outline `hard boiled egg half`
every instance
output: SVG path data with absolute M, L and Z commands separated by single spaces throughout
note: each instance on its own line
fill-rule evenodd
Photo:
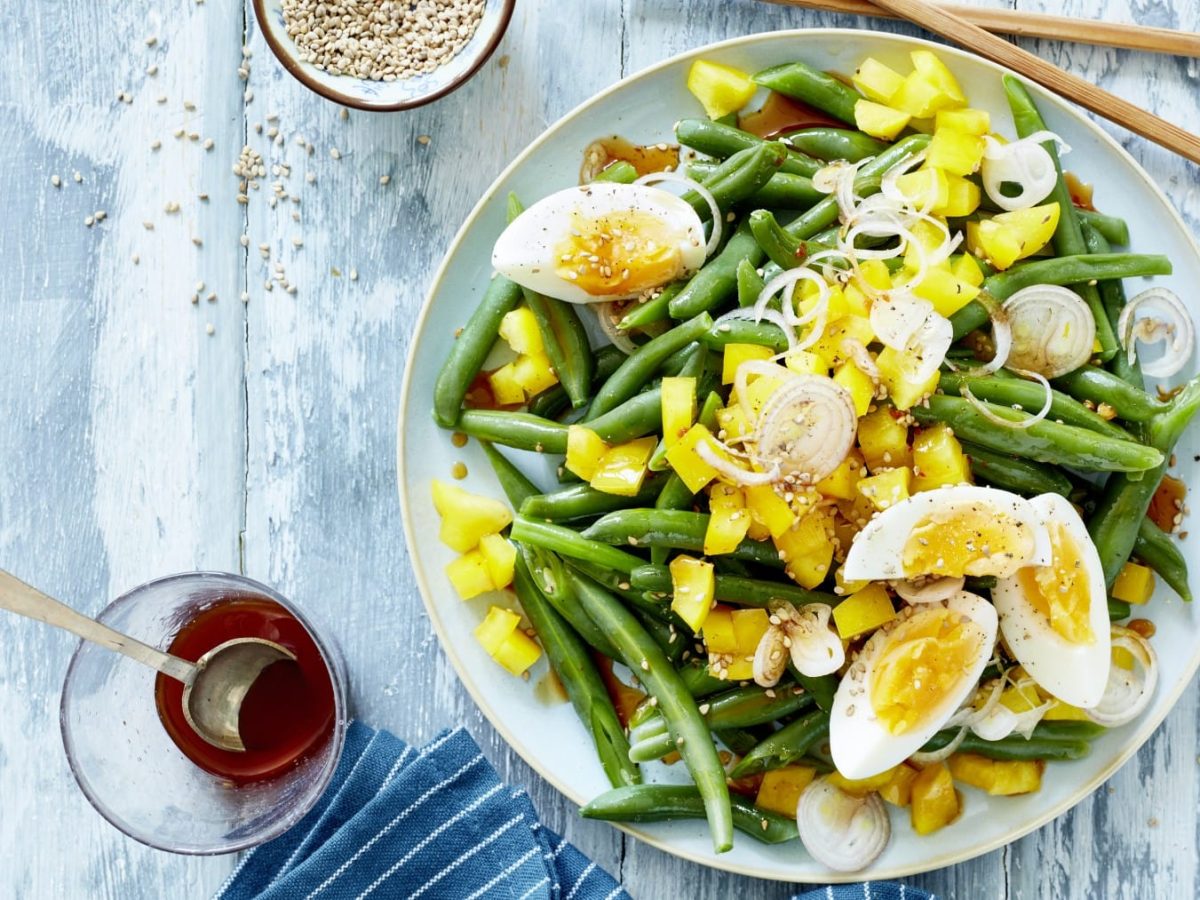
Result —
M 1007 491 L 969 485 L 954 485 L 919 493 L 895 504 L 874 517 L 854 539 L 842 569 L 845 580 L 883 580 L 933 577 L 987 576 L 1008 577 L 1027 565 L 1049 565 L 1052 557 L 1050 539 L 1042 520 L 1030 501 Z
M 851 779 L 866 778 L 888 770 L 917 752 L 947 721 L 976 688 L 980 675 L 992 656 L 997 634 L 996 609 L 982 597 L 962 591 L 943 603 L 907 607 L 900 617 L 883 626 L 870 637 L 840 682 L 831 710 L 830 745 L 833 762 L 841 775 Z
M 1049 535 L 1052 553 L 1049 564 L 1022 569 L 1012 576 L 998 581 L 991 594 L 999 616 L 1001 632 L 1011 652 L 1038 685 L 1063 702 L 1085 709 L 1099 705 L 1108 681 L 1111 662 L 1110 630 L 1106 587 L 1101 560 L 1082 520 L 1071 503 L 1057 494 L 1044 494 L 1030 500 Z
M 535 203 L 510 223 L 493 247 L 492 264 L 499 273 L 526 288 L 567 302 L 584 303 L 630 299 L 687 275 L 703 266 L 707 254 L 703 221 L 688 202 L 662 189 L 641 184 L 597 183 L 556 192 Z

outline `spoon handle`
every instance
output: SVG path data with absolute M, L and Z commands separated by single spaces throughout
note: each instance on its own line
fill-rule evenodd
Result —
M 0 570 L 0 608 L 68 631 L 85 640 L 115 651 L 187 684 L 193 679 L 197 668 L 195 664 L 175 656 L 165 653 L 83 615 L 21 581 L 7 572 Z

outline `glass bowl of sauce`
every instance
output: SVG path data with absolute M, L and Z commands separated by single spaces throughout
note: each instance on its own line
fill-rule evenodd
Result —
M 156 647 L 194 661 L 211 648 L 235 637 L 260 637 L 282 645 L 295 656 L 295 662 L 279 662 L 262 671 L 243 701 L 238 726 L 247 751 L 224 751 L 204 741 L 189 726 L 182 712 L 182 684 L 95 645 L 81 643 L 72 657 L 63 690 L 60 719 L 69 764 L 84 794 L 102 815 L 128 836 L 156 848 L 191 855 L 235 852 L 268 841 L 296 823 L 311 808 L 329 784 L 341 753 L 348 719 L 346 677 L 340 654 L 305 614 L 271 588 L 241 576 L 219 573 L 188 573 L 152 581 L 119 597 L 97 619 Z

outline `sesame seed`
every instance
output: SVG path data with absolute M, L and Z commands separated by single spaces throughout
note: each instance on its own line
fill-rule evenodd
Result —
M 211 323 L 207 323 L 205 327 L 206 332 L 210 337 L 215 333 L 215 326 Z
M 380 176 L 379 182 L 381 186 L 387 186 L 390 182 L 390 176 L 385 174 L 385 175 Z
M 83 177 L 81 173 L 77 170 L 73 172 L 72 177 L 75 183 L 82 183 Z
M 61 178 L 57 174 L 53 174 L 50 179 L 51 184 L 56 188 L 60 188 L 62 183 Z

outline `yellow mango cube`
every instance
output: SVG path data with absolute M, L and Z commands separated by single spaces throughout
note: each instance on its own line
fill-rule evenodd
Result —
M 910 496 L 912 482 L 910 469 L 906 467 L 896 467 L 862 479 L 858 482 L 857 489 L 879 511 L 885 510 Z
M 861 580 L 849 581 L 844 576 L 844 566 L 840 566 L 834 572 L 835 593 L 841 596 L 846 596 L 858 592 L 869 585 L 871 581 Z
M 861 798 L 878 791 L 891 782 L 897 766 L 875 775 L 860 779 L 849 779 L 836 770 L 828 776 L 829 782 L 850 795 Z
M 565 468 L 589 482 L 596 472 L 603 458 L 610 448 L 595 432 L 583 425 L 569 425 Z
M 923 429 L 914 437 L 912 449 L 916 491 L 923 491 L 946 485 L 954 485 L 973 482 L 969 460 L 950 427 L 942 422 Z
M 751 360 L 768 361 L 775 354 L 771 348 L 756 344 L 731 343 L 724 347 L 722 362 L 722 383 L 726 385 L 733 384 L 736 376 L 736 372 L 742 363 Z
M 865 474 L 862 456 L 856 451 L 852 450 L 833 472 L 815 486 L 817 490 L 822 496 L 845 500 L 853 500 L 857 493 L 857 486 Z
M 505 538 L 498 534 L 483 535 L 478 548 L 485 561 L 491 583 L 497 590 L 510 585 L 513 581 L 516 557 L 516 548 Z
M 735 403 L 716 411 L 716 420 L 720 437 L 727 442 L 737 438 L 749 435 L 754 431 L 754 424 L 747 416 L 740 403 Z
M 511 362 L 488 374 L 488 385 L 497 404 L 501 406 L 519 405 L 525 402 L 526 396 L 524 387 L 517 379 L 515 362 Z
M 955 108 L 965 106 L 966 98 L 956 78 L 936 54 L 929 50 L 920 49 L 909 52 L 916 72 L 938 88 L 952 103 Z
M 931 168 L 924 168 L 898 176 L 895 180 L 896 188 L 914 205 L 920 208 L 935 208 L 947 204 L 949 197 L 949 188 L 946 173 L 939 169 Z
M 854 110 L 855 124 L 859 130 L 872 136 L 886 140 L 892 140 L 907 126 L 911 118 L 909 113 L 870 100 L 860 99 L 855 104 Z
M 744 493 L 740 488 L 723 484 L 714 484 L 710 492 L 710 514 L 704 540 L 704 554 L 710 556 L 732 553 L 745 537 L 751 523 L 751 516 L 746 506 Z
M 786 381 L 791 376 L 784 367 L 778 365 L 779 376 L 769 375 L 763 375 L 753 376 L 748 382 L 744 396 L 746 403 L 755 414 L 761 411 L 771 397 Z M 731 403 L 733 399 L 731 395 Z
M 962 281 L 954 275 L 949 264 L 944 262 L 934 266 L 928 267 L 924 279 L 912 290 L 916 296 L 929 300 L 933 305 L 936 312 L 948 318 L 976 298 L 980 292 L 980 288 Z
M 936 128 L 928 146 L 925 165 L 938 168 L 949 174 L 964 176 L 974 173 L 979 167 L 983 157 L 985 145 L 982 137 L 952 128 L 943 126 Z
M 445 567 L 446 574 L 461 600 L 467 600 L 484 593 L 496 590 L 497 586 L 492 582 L 487 561 L 480 549 L 472 549 L 456 559 Z
M 701 635 L 709 654 L 734 654 L 737 650 L 737 643 L 732 616 L 732 608 L 719 604 L 711 607 L 701 629 Z
M 640 489 L 647 473 L 647 465 L 658 443 L 654 436 L 648 436 L 611 447 L 600 459 L 589 481 L 592 487 L 600 491 L 621 496 L 635 496 Z
M 771 538 L 779 537 L 795 524 L 796 516 L 789 504 L 779 495 L 771 485 L 754 485 L 745 488 L 746 505 L 752 520 L 763 526 Z
M 806 350 L 796 350 L 788 353 L 784 360 L 785 365 L 788 370 L 797 374 L 807 374 L 826 375 L 827 367 L 823 359 L 813 352 Z
M 901 808 L 908 806 L 911 802 L 912 786 L 919 774 L 918 770 L 906 764 L 901 764 L 891 770 L 891 777 L 888 783 L 879 789 L 879 794 L 884 801 Z
M 890 101 L 891 106 L 907 113 L 915 119 L 928 119 L 940 110 L 952 108 L 959 104 L 940 87 L 932 82 L 919 71 L 914 71 L 905 77 L 902 84 Z
M 558 378 L 548 357 L 543 353 L 521 355 L 513 364 L 513 378 L 523 388 L 527 395 L 532 396 L 558 383 Z
M 504 315 L 499 328 L 500 337 L 505 340 L 514 352 L 520 355 L 544 355 L 545 351 L 540 331 L 535 316 L 527 306 L 519 306 Z
M 482 622 L 474 630 L 474 635 L 487 653 L 492 656 L 507 637 L 517 629 L 520 623 L 520 616 L 511 610 L 495 606 L 491 606 Z
M 811 766 L 789 765 L 763 773 L 755 801 L 757 807 L 778 813 L 789 818 L 795 818 L 800 795 L 815 778 L 816 770 Z
M 669 565 L 672 581 L 672 596 L 671 609 L 696 633 L 700 632 L 712 610 L 715 581 L 713 564 L 681 554 L 675 557 Z
M 904 77 L 885 64 L 871 57 L 867 57 L 858 66 L 851 78 L 852 84 L 870 100 L 887 105 L 904 83 Z
M 855 278 L 862 286 L 869 297 L 880 291 L 886 291 L 892 289 L 891 273 L 882 259 L 868 259 L 860 262 Z
M 1112 586 L 1111 593 L 1114 598 L 1133 604 L 1141 605 L 1148 602 L 1155 588 L 1155 578 L 1153 570 L 1145 566 L 1132 562 L 1126 562 L 1119 572 Z
M 852 281 L 842 286 L 836 293 L 831 293 L 828 311 L 828 315 L 831 320 L 847 315 L 854 315 L 869 319 L 870 307 L 870 302 L 858 284 Z
M 661 384 L 661 408 L 664 444 L 669 449 L 683 436 L 695 421 L 696 411 L 696 378 L 689 376 L 663 377 Z
M 914 371 L 920 361 L 913 356 L 886 346 L 879 354 L 876 361 L 880 372 L 881 382 L 886 389 L 889 398 L 897 409 L 907 410 L 935 391 L 939 381 L 939 373 L 935 370 L 923 383 L 914 380 Z
M 1055 699 L 1052 705 L 1043 716 L 1043 721 L 1090 721 L 1087 711 Z
M 981 190 L 979 186 L 967 178 L 952 174 L 946 174 L 947 194 L 946 201 L 940 205 L 934 207 L 931 211 L 934 215 L 950 218 L 967 216 L 976 211 L 980 205 L 982 198 Z
M 530 637 L 521 631 L 516 630 L 507 637 L 492 655 L 493 659 L 512 674 L 518 676 L 522 674 L 540 658 L 542 652 L 540 646 Z
M 832 380 L 847 390 L 854 404 L 856 417 L 864 415 L 868 410 L 875 394 L 875 385 L 870 376 L 863 372 L 852 361 L 846 361 L 837 368 Z
M 911 796 L 911 823 L 915 832 L 921 835 L 931 834 L 953 821 L 961 813 L 961 804 L 949 769 L 945 763 L 938 762 L 927 766 L 918 774 L 912 785 Z
M 832 369 L 842 365 L 849 359 L 844 344 L 845 339 L 855 340 L 865 346 L 871 343 L 875 337 L 869 319 L 855 315 L 848 315 L 829 321 L 820 339 L 812 346 L 811 351 L 823 360 L 827 367 Z
M 866 587 L 854 593 L 833 609 L 833 619 L 839 636 L 846 641 L 872 631 L 894 618 L 896 614 L 887 591 L 881 584 L 871 583 Z
M 1059 222 L 1060 210 L 1057 201 L 1029 208 L 998 214 L 989 219 L 968 223 L 966 239 L 968 250 L 978 257 L 985 259 L 996 268 L 1002 270 L 1009 268 L 1018 260 L 1036 253 L 1050 241 Z
M 752 657 L 755 653 L 759 643 L 769 627 L 769 617 L 767 611 L 761 608 L 733 609 L 731 616 L 736 647 L 735 653 L 739 658 Z
M 811 589 L 821 584 L 830 573 L 834 547 L 830 532 L 832 527 L 828 514 L 822 508 L 808 512 L 793 528 L 774 538 L 774 542 L 785 564 L 785 570 L 790 578 L 803 587 Z
M 935 129 L 949 128 L 969 134 L 981 136 L 988 134 L 990 130 L 990 115 L 986 110 L 967 108 L 942 110 L 937 113 L 935 119 Z
M 726 456 L 716 445 L 712 434 L 704 425 L 697 423 L 666 453 L 666 460 L 692 493 L 697 493 L 717 475 L 717 471 L 697 453 L 696 447 L 704 444 L 720 456 Z
M 1008 796 L 1034 792 L 1040 789 L 1044 762 L 1033 760 L 1008 761 L 994 760 L 977 754 L 965 753 L 955 753 L 948 759 L 947 766 L 954 779 L 985 791 L 993 796 Z
M 877 409 L 860 418 L 858 428 L 858 444 L 867 468 L 872 472 L 886 468 L 911 465 L 912 459 L 908 443 L 909 427 L 895 413 L 891 407 L 881 404 Z
M 951 272 L 961 281 L 974 287 L 980 287 L 984 280 L 983 272 L 975 258 L 971 255 L 964 253 L 951 258 Z
M 751 99 L 757 90 L 757 86 L 748 73 L 733 67 L 708 60 L 701 59 L 694 62 L 690 68 L 687 79 L 687 88 L 701 103 L 710 118 L 717 119 L 738 111 Z
M 435 479 L 432 484 L 433 505 L 442 519 L 439 537 L 450 548 L 462 554 L 476 547 L 484 535 L 498 533 L 512 522 L 512 513 L 508 506 L 499 500 L 470 493 L 455 485 Z

